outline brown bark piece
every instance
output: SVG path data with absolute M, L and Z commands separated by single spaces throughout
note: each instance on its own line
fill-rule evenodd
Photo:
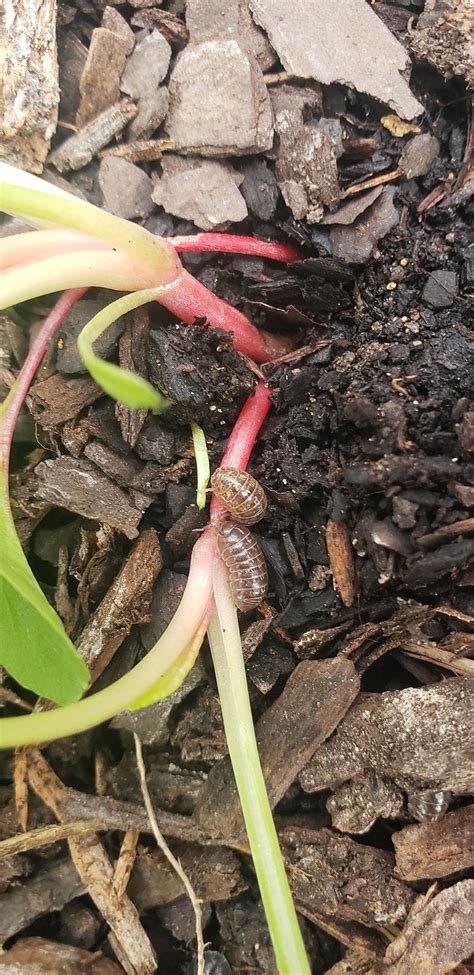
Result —
M 468 806 L 449 812 L 436 822 L 425 823 L 409 826 L 393 834 L 392 839 L 395 848 L 396 870 L 397 876 L 408 881 L 442 878 L 460 871 L 467 870 L 474 866 L 474 806 Z
M 20 972 L 24 975 L 63 975 L 67 971 L 75 975 L 122 975 L 123 969 L 111 960 L 103 956 L 101 952 L 90 952 L 80 948 L 38 938 L 25 938 L 17 943 L 0 959 L 0 974 L 5 975 L 16 975 Z
M 56 373 L 50 377 L 35 384 L 30 391 L 30 395 L 32 403 L 31 410 L 34 418 L 46 430 L 54 430 L 61 424 L 76 417 L 81 410 L 90 405 L 103 394 L 103 390 L 89 377 L 73 378 L 68 378 L 58 373 Z
M 424 789 L 447 790 L 456 795 L 468 793 L 474 789 L 474 773 L 471 744 L 473 678 L 454 677 L 433 685 L 374 694 L 364 694 L 345 717 L 330 740 L 322 743 L 300 776 L 301 785 L 307 792 L 320 791 L 351 778 L 369 768 L 390 779 L 406 791 Z
M 384 969 L 383 964 L 373 959 L 365 957 L 355 952 L 350 951 L 346 955 L 344 959 L 338 962 L 328 970 L 327 975 L 384 975 Z
M 260 757 L 270 802 L 272 808 L 280 800 L 311 754 L 334 730 L 358 694 L 359 680 L 352 662 L 342 657 L 324 661 L 303 661 L 295 670 L 289 679 L 282 694 L 257 723 L 256 732 Z M 242 816 L 230 763 L 227 758 L 214 766 L 200 794 L 196 813 L 198 821 L 217 836 L 225 829 L 225 835 L 236 836 L 243 830 Z
M 120 134 L 130 120 L 134 118 L 137 113 L 137 106 L 127 98 L 113 104 L 95 117 L 78 132 L 67 139 L 56 149 L 51 154 L 48 161 L 61 173 L 80 169 L 87 165 L 99 151 Z
M 114 869 L 99 839 L 95 835 L 84 838 L 70 838 L 69 845 L 71 858 L 82 881 L 100 912 L 114 934 L 126 959 L 134 975 L 152 975 L 156 970 L 156 958 L 150 942 L 142 926 L 136 909 L 125 893 L 119 901 L 113 890 Z M 59 819 L 63 818 L 60 804 L 65 792 L 64 786 L 37 749 L 28 749 L 29 773 L 29 781 L 34 790 Z
M 354 555 L 348 528 L 344 522 L 329 519 L 326 528 L 326 543 L 329 561 L 333 576 L 334 589 L 338 592 L 344 605 L 348 607 L 352 606 L 356 597 L 356 589 Z
M 70 861 L 64 858 L 45 865 L 33 877 L 23 878 L 21 886 L 12 887 L 5 893 L 0 894 L 0 940 L 2 944 L 9 938 L 28 926 L 37 918 L 52 911 L 60 911 L 64 905 L 84 893 L 84 885 Z
M 323 205 L 332 204 L 340 198 L 337 169 L 337 156 L 340 152 L 342 130 L 338 120 L 323 120 L 306 125 L 306 118 L 314 116 L 320 103 L 320 92 L 307 88 L 300 88 L 284 85 L 272 91 L 272 102 L 275 118 L 275 129 L 277 136 L 276 177 L 286 203 L 291 209 L 295 218 L 299 220 L 305 217 L 312 224 L 319 222 L 323 215 Z
M 77 643 L 77 650 L 84 660 L 91 674 L 92 684 L 103 671 L 129 632 L 133 624 L 146 621 L 154 584 L 163 564 L 158 536 L 154 529 L 143 533 L 138 539 L 115 580 L 97 609 L 88 621 Z
M 113 891 L 116 897 L 120 900 L 125 893 L 136 858 L 140 832 L 136 831 L 127 831 L 124 836 L 121 847 L 117 863 L 115 867 L 113 882 Z
M 128 40 L 111 31 L 104 28 L 96 28 L 93 32 L 87 60 L 85 65 L 80 84 L 81 99 L 76 118 L 76 124 L 81 128 L 110 106 L 119 100 L 120 92 L 119 87 L 129 48 Z
M 279 835 L 288 867 L 290 884 L 297 902 L 301 902 L 308 910 L 374 927 L 381 925 L 398 923 L 405 919 L 413 903 L 415 895 L 407 885 L 393 878 L 393 857 L 391 853 L 368 846 L 364 846 L 349 838 L 340 836 L 328 829 L 314 830 L 302 828 L 287 828 Z
M 6 0 L 3 19 L 2 41 L 3 47 L 0 71 L 0 159 L 31 172 L 41 173 L 57 123 L 59 96 L 56 39 L 56 5 L 54 0 L 26 0 L 20 3 L 15 0 Z
M 474 84 L 474 55 L 471 41 L 472 33 L 472 7 L 469 0 L 457 0 L 448 4 L 441 0 L 428 0 L 413 30 L 408 31 L 408 42 L 415 57 L 430 64 L 446 78 L 465 76 L 467 88 Z
M 200 900 L 213 901 L 225 900 L 235 896 L 246 888 L 239 861 L 235 853 L 222 847 L 209 847 L 205 849 L 192 844 L 179 843 L 172 847 Z M 128 888 L 130 896 L 141 913 L 160 905 L 171 902 L 186 893 L 182 881 L 160 850 L 143 848 L 137 857 Z
M 465 880 L 439 893 L 433 900 L 414 907 L 403 932 L 388 947 L 385 958 L 387 975 L 443 975 L 454 970 L 457 964 L 469 958 L 474 951 L 474 929 L 471 923 L 474 909 L 474 880 Z
M 138 535 L 138 524 L 147 505 L 143 504 L 140 509 L 135 506 L 126 492 L 111 481 L 93 464 L 86 460 L 63 456 L 56 459 L 42 462 L 36 469 L 39 481 L 37 492 L 39 497 L 89 518 L 102 522 L 123 532 L 128 538 L 133 539 Z
M 137 308 L 128 315 L 126 328 L 119 341 L 119 364 L 122 368 L 129 369 L 147 380 L 148 376 L 146 364 L 149 324 L 149 314 L 146 308 Z M 118 401 L 115 405 L 115 414 L 120 426 L 124 442 L 133 448 L 135 445 L 148 413 L 147 409 L 131 409 Z

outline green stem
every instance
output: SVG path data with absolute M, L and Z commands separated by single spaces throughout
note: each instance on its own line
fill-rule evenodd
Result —
M 210 465 L 205 436 L 204 431 L 196 422 L 192 422 L 191 425 L 194 451 L 197 471 L 197 486 L 196 503 L 199 510 L 201 510 L 206 506 L 207 500 L 206 494 L 210 476 Z
M 28 220 L 48 226 L 67 227 L 103 240 L 133 257 L 154 267 L 160 276 L 160 283 L 165 284 L 174 280 L 181 270 L 181 265 L 174 248 L 164 240 L 151 234 L 144 228 L 104 211 L 85 201 L 79 200 L 66 193 L 59 193 L 44 181 L 4 165 L 0 170 L 0 209 L 6 212 L 24 216 Z
M 310 969 L 285 869 L 269 802 L 259 758 L 250 704 L 237 615 L 229 589 L 226 569 L 219 560 L 214 569 L 214 609 L 208 629 L 208 634 L 216 676 L 227 742 L 255 868 L 280 975 L 310 975 Z
M 73 704 L 53 710 L 0 720 L 0 748 L 15 748 L 19 746 L 34 744 L 75 734 L 97 725 L 125 709 L 134 707 L 143 696 L 146 688 L 153 687 L 156 701 L 159 690 L 157 683 L 162 676 L 168 682 L 167 672 L 178 664 L 183 655 L 189 650 L 196 651 L 195 638 L 206 615 L 212 588 L 212 568 L 215 555 L 215 537 L 212 531 L 203 534 L 194 547 L 187 585 L 178 609 L 161 638 L 143 659 L 126 675 L 103 690 Z

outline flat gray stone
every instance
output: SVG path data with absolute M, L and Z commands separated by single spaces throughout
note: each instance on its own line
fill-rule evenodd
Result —
M 152 199 L 153 183 L 147 174 L 137 166 L 122 158 L 110 155 L 101 160 L 99 171 L 99 184 L 103 194 L 105 209 L 109 212 L 126 219 L 142 218 L 150 215 L 154 208 Z
M 321 222 L 326 225 L 350 225 L 383 193 L 383 187 L 381 186 L 373 189 L 366 193 L 360 194 L 356 196 L 340 206 L 335 213 L 327 214 Z
M 422 301 L 435 310 L 451 307 L 458 293 L 458 281 L 457 274 L 453 271 L 439 269 L 430 274 L 424 286 L 422 294 Z
M 335 119 L 310 120 L 306 125 L 303 112 L 315 112 L 320 106 L 320 93 L 309 88 L 300 89 L 285 85 L 271 93 L 275 119 L 275 130 L 278 136 L 276 152 L 276 176 L 281 192 L 296 221 L 305 218 L 311 224 L 319 222 L 323 215 L 323 206 L 334 203 L 340 196 L 337 168 L 337 158 L 341 150 L 341 123 Z
M 415 178 L 427 174 L 434 162 L 439 157 L 440 147 L 438 139 L 427 133 L 417 135 L 413 138 L 404 146 L 399 163 L 399 168 L 404 175 L 408 178 Z
M 168 111 L 169 101 L 168 89 L 164 86 L 160 86 L 154 93 L 142 99 L 138 99 L 138 112 L 136 116 L 129 125 L 127 132 L 127 140 L 132 141 L 140 138 L 145 140 L 151 138 L 156 130 L 164 120 Z
M 332 3 L 325 0 L 266 0 L 250 0 L 250 8 L 257 24 L 265 30 L 282 63 L 289 74 L 299 78 L 312 78 L 326 85 L 337 83 L 346 85 L 371 96 L 394 109 L 399 116 L 410 119 L 422 113 L 423 107 L 412 94 L 403 74 L 411 65 L 405 50 L 365 0 L 338 0 Z
M 247 0 L 227 0 L 224 5 L 221 0 L 187 0 L 186 7 L 186 24 L 189 31 L 191 40 L 196 42 L 218 37 L 236 38 L 257 61 L 262 71 L 266 71 L 273 66 L 277 60 L 277 56 L 263 31 L 258 28 L 251 16 Z
M 262 73 L 256 61 L 236 39 L 219 38 L 197 43 L 190 43 L 178 57 L 169 85 L 170 105 L 166 126 L 169 138 L 173 140 L 180 151 L 207 156 L 218 155 L 239 155 L 265 151 L 273 146 L 273 122 L 270 100 Z
M 330 232 L 330 240 L 333 256 L 347 263 L 361 264 L 369 260 L 373 249 L 377 242 L 392 230 L 399 223 L 399 213 L 393 202 L 395 190 L 391 187 L 385 189 L 370 207 L 353 223 L 349 226 L 334 226 Z
M 197 226 L 204 230 L 210 230 L 224 226 L 228 223 L 242 221 L 247 215 L 247 206 L 238 188 L 244 179 L 243 175 L 235 171 L 229 164 L 208 160 L 194 160 L 168 155 L 162 161 L 163 175 L 156 184 L 152 196 L 154 202 L 160 204 L 167 212 L 184 219 L 192 220 Z
M 154 94 L 160 84 L 164 79 L 168 71 L 171 55 L 171 48 L 169 44 L 159 31 L 154 30 L 137 44 L 132 54 L 127 61 L 120 85 L 121 91 L 136 99 L 143 99 Z

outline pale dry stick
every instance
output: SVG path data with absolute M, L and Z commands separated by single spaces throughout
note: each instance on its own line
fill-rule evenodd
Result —
M 120 900 L 124 895 L 135 863 L 139 839 L 139 831 L 132 830 L 125 833 L 121 846 L 119 856 L 115 868 L 112 887 L 114 895 Z
M 204 942 L 202 928 L 202 915 L 200 902 L 188 877 L 181 865 L 170 849 L 159 828 L 153 807 L 147 783 L 141 741 L 135 732 L 134 734 L 135 749 L 137 765 L 139 773 L 141 789 L 145 806 L 156 843 L 183 883 L 191 903 L 195 916 L 195 922 L 197 946 L 197 975 L 205 975 Z

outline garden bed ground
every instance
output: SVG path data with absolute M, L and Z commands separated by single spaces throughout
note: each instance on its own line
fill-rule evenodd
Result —
M 269 600 L 241 620 L 250 690 L 262 762 L 314 973 L 468 973 L 473 821 L 468 799 L 474 778 L 468 757 L 474 626 L 472 603 L 474 541 L 473 336 L 468 315 L 474 289 L 474 257 L 468 229 L 472 211 L 472 127 L 466 90 L 472 66 L 462 40 L 463 3 L 443 14 L 417 0 L 374 4 L 364 36 L 375 52 L 396 38 L 414 61 L 410 84 L 379 73 L 359 79 L 349 52 L 357 3 L 344 3 L 348 35 L 331 27 L 335 63 L 350 61 L 354 87 L 308 68 L 303 57 L 319 4 L 297 3 L 282 39 L 265 2 L 250 3 L 268 34 L 255 30 L 245 4 L 188 3 L 170 2 L 111 6 L 82 0 L 59 6 L 60 118 L 46 172 L 53 183 L 66 180 L 85 197 L 166 237 L 219 228 L 298 244 L 302 259 L 286 266 L 251 256 L 184 254 L 184 263 L 203 283 L 266 329 L 294 337 L 294 351 L 262 370 L 274 400 L 249 467 L 268 492 L 268 512 L 256 531 L 268 562 Z M 276 971 L 229 766 L 212 667 L 206 648 L 185 682 L 171 697 L 142 711 L 118 715 L 106 727 L 17 756 L 16 766 L 10 753 L 1 755 L 0 820 L 0 940 L 10 951 L 0 959 L 0 972 L 146 974 L 155 951 L 161 975 L 193 972 L 194 920 L 179 881 L 154 846 L 140 798 L 132 731 L 140 736 L 159 824 L 202 898 L 209 973 Z M 18 530 L 36 574 L 89 663 L 100 688 L 127 671 L 160 636 L 182 596 L 192 543 L 207 519 L 195 506 L 195 470 L 189 423 L 197 419 L 206 433 L 212 465 L 217 466 L 233 424 L 258 377 L 226 336 L 202 324 L 182 325 L 157 306 L 128 314 L 101 352 L 146 375 L 175 404 L 163 418 L 115 406 L 84 372 L 74 342 L 80 328 L 111 296 L 92 290 L 72 311 L 41 368 L 16 432 L 11 490 Z M 30 326 L 39 322 L 48 304 L 38 300 L 1 319 L 4 388 L 24 357 Z M 40 170 L 38 141 L 17 138 L 4 158 Z M 111 895 L 113 868 L 125 836 L 116 873 L 131 874 L 123 899 Z M 22 690 L 4 681 L 4 713 L 19 713 L 11 692 Z M 99 113 L 113 137 L 96 136 Z M 215 113 L 195 109 L 215 97 Z

